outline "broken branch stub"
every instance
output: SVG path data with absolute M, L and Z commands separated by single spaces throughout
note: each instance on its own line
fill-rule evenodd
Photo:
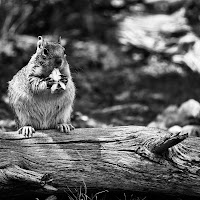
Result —
M 181 142 L 188 137 L 188 134 L 187 133 L 183 134 L 181 132 L 177 134 L 173 134 L 170 136 L 161 138 L 153 144 L 152 144 L 153 146 L 151 150 L 153 153 L 160 154 L 164 153 L 170 148 Z

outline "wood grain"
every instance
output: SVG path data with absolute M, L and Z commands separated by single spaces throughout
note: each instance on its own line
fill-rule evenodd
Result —
M 85 184 L 89 189 L 128 190 L 132 191 L 164 193 L 174 195 L 183 195 L 200 196 L 200 138 L 187 138 L 187 134 L 182 135 L 180 134 L 174 135 L 163 130 L 138 126 L 123 126 L 121 127 L 76 129 L 69 134 L 60 133 L 54 130 L 47 130 L 37 131 L 32 138 L 25 138 L 15 132 L 5 132 L 0 134 L 0 196 L 6 195 L 10 191 L 14 195 L 32 191 L 33 192 L 47 192 L 52 193 L 67 190 L 70 188 L 79 188 Z

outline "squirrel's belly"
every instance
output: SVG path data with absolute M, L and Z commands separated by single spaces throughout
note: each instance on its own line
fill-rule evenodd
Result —
M 30 125 L 37 129 L 46 129 L 55 128 L 58 123 L 60 123 L 60 121 L 63 115 L 63 107 L 64 109 L 65 105 L 60 105 L 60 102 L 55 100 L 56 101 L 50 101 L 46 100 L 48 101 L 37 101 L 31 102 L 31 110 L 30 108 L 29 113 L 30 119 L 29 117 L 30 123 Z

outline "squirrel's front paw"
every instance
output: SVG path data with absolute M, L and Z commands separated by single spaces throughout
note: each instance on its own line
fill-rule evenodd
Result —
M 47 83 L 44 81 L 43 80 L 40 84 L 38 89 L 42 91 L 47 89 Z
M 23 134 L 25 138 L 26 137 L 32 137 L 33 135 L 34 132 L 35 134 L 35 129 L 33 127 L 29 126 L 23 126 L 25 127 L 21 127 L 18 131 L 19 134 Z
M 43 80 L 45 81 L 47 85 L 47 89 L 50 89 L 54 83 L 54 79 L 53 81 L 52 79 L 48 77 Z
M 73 126 L 70 124 L 59 124 L 58 123 L 57 128 L 60 132 L 69 133 L 70 131 L 75 129 L 74 126 Z
M 68 77 L 65 75 L 60 74 L 59 70 L 57 73 L 57 70 L 54 70 L 50 76 L 44 79 L 47 83 L 47 89 L 50 89 L 51 91 L 51 93 L 56 93 L 66 90 L 66 86 L 68 81 Z M 53 73 L 54 72 L 56 73 Z

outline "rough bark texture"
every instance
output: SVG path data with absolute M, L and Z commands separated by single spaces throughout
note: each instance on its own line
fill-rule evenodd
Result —
M 151 128 L 136 126 L 125 126 L 123 127 L 113 127 L 102 129 L 93 128 L 85 129 L 77 129 L 69 134 L 60 133 L 53 130 L 40 131 L 36 132 L 33 138 L 24 138 L 15 132 L 0 133 L 0 196 L 23 194 L 27 192 L 48 192 L 63 191 L 72 188 L 78 188 L 86 184 L 88 189 L 99 189 L 140 191 L 149 192 L 147 191 L 176 195 L 185 195 L 200 196 L 200 138 L 187 138 L 187 134 L 178 134 L 174 135 L 162 130 Z

